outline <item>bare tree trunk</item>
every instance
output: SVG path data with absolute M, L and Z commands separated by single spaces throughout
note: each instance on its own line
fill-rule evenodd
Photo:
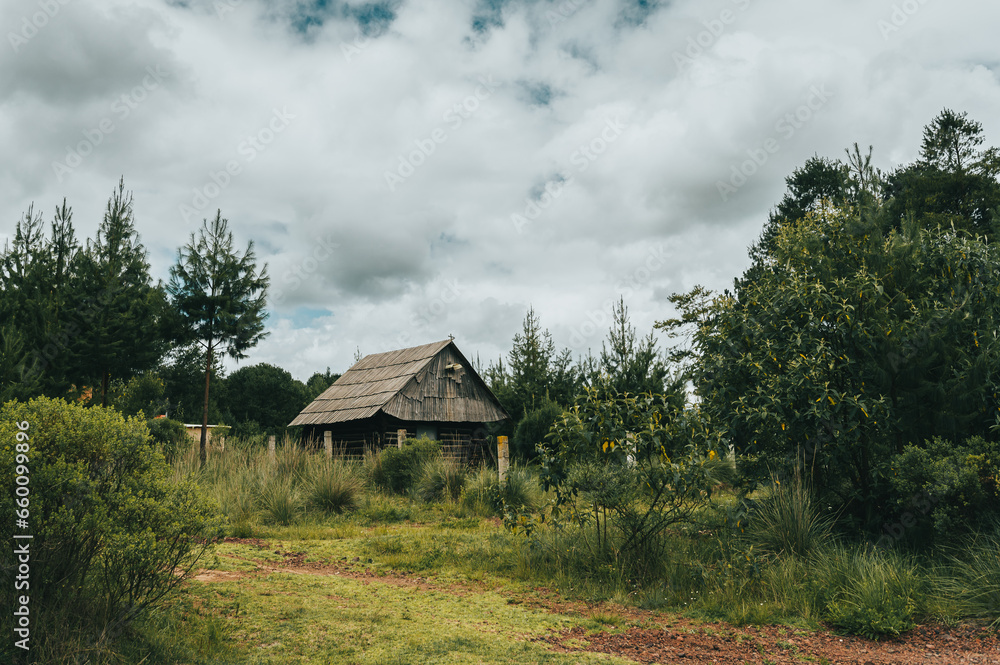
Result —
M 200 440 L 200 465 L 203 467 L 207 459 L 207 444 L 208 422 L 209 396 L 210 379 L 212 359 L 212 349 L 210 344 L 206 356 L 206 363 L 205 382 L 202 425 Z
M 102 394 L 101 404 L 102 408 L 107 406 L 107 395 L 109 384 L 109 372 L 106 371 L 102 373 L 102 383 L 101 396 Z

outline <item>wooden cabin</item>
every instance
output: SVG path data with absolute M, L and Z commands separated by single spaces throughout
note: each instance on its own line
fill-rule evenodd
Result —
M 399 439 L 424 436 L 440 441 L 447 456 L 471 462 L 487 458 L 487 425 L 510 419 L 499 401 L 451 339 L 430 344 L 366 356 L 353 366 L 303 410 L 288 426 L 304 426 L 304 440 L 323 446 L 325 431 L 330 431 L 334 448 L 338 453 L 352 456 L 398 444 Z

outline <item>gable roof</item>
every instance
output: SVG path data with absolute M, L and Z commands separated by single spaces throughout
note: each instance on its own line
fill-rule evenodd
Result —
M 450 339 L 430 344 L 366 356 L 353 366 L 300 413 L 288 426 L 330 424 L 365 419 L 381 412 L 405 420 L 452 422 L 494 422 L 509 418 L 497 399 Z M 462 385 L 465 374 L 471 379 Z

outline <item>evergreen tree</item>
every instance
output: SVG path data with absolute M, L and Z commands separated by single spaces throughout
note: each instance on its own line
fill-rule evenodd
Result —
M 7 346 L 4 362 L 11 363 L 15 354 L 20 356 L 9 371 L 7 380 L 19 382 L 20 387 L 10 389 L 23 394 L 42 392 L 55 396 L 64 395 L 72 380 L 79 382 L 78 357 L 72 350 L 79 330 L 71 315 L 75 311 L 67 304 L 74 302 L 77 287 L 76 260 L 79 249 L 71 222 L 72 212 L 65 202 L 56 211 L 50 237 L 46 239 L 41 215 L 35 213 L 33 204 L 17 223 L 12 241 L 6 244 L 0 258 L 0 318 L 11 328 L 5 335 Z
M 179 250 L 177 262 L 172 268 L 168 290 L 182 321 L 184 337 L 199 346 L 204 352 L 204 384 L 200 457 L 202 464 L 206 461 L 211 369 L 217 353 L 222 353 L 239 360 L 267 334 L 264 330 L 266 295 L 269 279 L 265 265 L 258 270 L 252 240 L 241 254 L 234 248 L 232 232 L 219 210 L 213 221 L 205 220 L 197 236 L 192 234 L 189 243 Z
M 161 320 L 165 307 L 165 295 L 161 286 L 152 286 L 146 251 L 134 226 L 132 193 L 125 191 L 123 178 L 109 200 L 95 240 L 89 241 L 81 259 L 80 273 L 86 288 L 81 296 L 82 309 L 77 317 L 81 333 L 78 338 L 84 360 L 82 370 L 100 381 L 101 406 L 106 406 L 110 378 L 124 379 L 155 367 L 166 351 L 166 342 L 162 337 Z
M 321 394 L 335 382 L 342 375 L 331 372 L 328 366 L 325 373 L 316 372 L 308 379 L 305 385 L 306 389 L 306 394 L 309 401 L 313 400 Z
M 669 369 L 656 347 L 656 341 L 652 331 L 645 338 L 638 338 L 636 329 L 630 324 L 627 308 L 624 303 L 624 299 L 620 298 L 619 303 L 613 307 L 613 321 L 606 341 L 602 343 L 602 349 L 598 365 L 600 373 L 608 378 L 606 385 L 623 394 L 636 395 L 646 393 L 662 394 L 666 391 L 669 377 Z M 678 385 L 672 385 L 671 392 L 678 391 Z M 599 382 L 591 381 L 595 385 Z
M 993 233 L 993 214 L 1000 206 L 1000 156 L 996 148 L 979 149 L 984 141 L 982 124 L 968 118 L 966 114 L 944 109 L 924 130 L 919 161 L 896 170 L 889 178 L 888 190 L 894 200 L 889 210 L 898 228 L 906 214 L 914 214 L 924 227 L 954 228 L 973 233 Z

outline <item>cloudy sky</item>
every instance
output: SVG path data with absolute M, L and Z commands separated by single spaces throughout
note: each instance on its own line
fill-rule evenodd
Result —
M 1000 4 L 990 0 L 699 0 L 385 0 L 379 3 L 320 0 L 4 0 L 0 9 L 0 243 L 32 202 L 49 217 L 64 196 L 73 208 L 78 237 L 92 237 L 119 176 L 134 193 L 136 221 L 155 277 L 165 280 L 179 246 L 220 208 L 243 246 L 250 238 L 272 277 L 269 335 L 243 363 L 274 362 L 301 379 L 327 367 L 343 372 L 357 349 L 370 353 L 454 337 L 467 355 L 492 359 L 507 351 L 530 303 L 560 347 L 600 349 L 613 301 L 622 295 L 641 331 L 671 314 L 666 296 L 698 284 L 723 289 L 746 267 L 746 249 L 783 193 L 785 177 L 813 154 L 838 157 L 850 144 L 874 145 L 876 164 L 885 169 L 916 159 L 922 128 L 945 106 L 983 122 L 990 145 L 1000 145 Z

